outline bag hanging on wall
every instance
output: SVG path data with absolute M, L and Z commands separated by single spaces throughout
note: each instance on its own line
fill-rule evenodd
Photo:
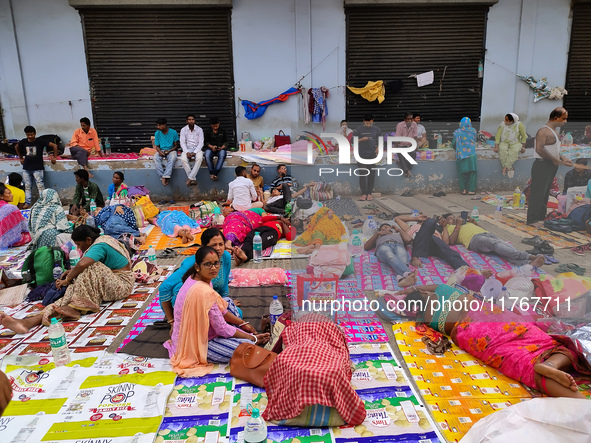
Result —
M 284 131 L 280 130 L 278 135 L 275 135 L 275 142 L 274 147 L 277 148 L 279 147 L 287 144 L 291 144 L 291 140 L 289 135 L 285 135 Z
M 245 343 L 241 343 L 235 350 L 230 361 L 230 375 L 243 380 L 260 387 L 264 388 L 263 380 L 268 371 L 270 366 L 277 356 L 276 353 L 266 350 L 253 344 Z

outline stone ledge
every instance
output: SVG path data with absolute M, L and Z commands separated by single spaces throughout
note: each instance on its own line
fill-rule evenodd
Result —
M 69 0 L 69 5 L 77 9 L 95 7 L 109 7 L 113 8 L 120 7 L 151 7 L 186 6 L 209 6 L 232 7 L 232 0 Z

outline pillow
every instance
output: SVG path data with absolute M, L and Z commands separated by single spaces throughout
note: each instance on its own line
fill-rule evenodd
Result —
M 265 269 L 232 269 L 232 280 L 229 284 L 229 286 L 236 287 L 246 287 L 270 285 L 283 285 L 288 283 L 286 272 L 281 268 L 269 268 Z

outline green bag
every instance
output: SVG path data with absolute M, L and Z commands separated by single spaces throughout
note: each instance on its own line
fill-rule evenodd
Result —
M 40 285 L 54 281 L 53 270 L 57 263 L 62 269 L 62 273 L 66 268 L 65 254 L 61 248 L 55 247 L 43 246 L 32 250 L 25 260 L 21 269 L 23 282 L 35 286 Z

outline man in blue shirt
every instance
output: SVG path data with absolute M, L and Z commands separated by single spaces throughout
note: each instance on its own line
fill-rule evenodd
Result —
M 156 121 L 158 130 L 156 130 L 154 144 L 157 152 L 154 156 L 155 167 L 159 175 L 164 186 L 168 185 L 177 157 L 177 152 L 179 140 L 178 134 L 175 130 L 168 127 L 166 118 L 160 118 Z

